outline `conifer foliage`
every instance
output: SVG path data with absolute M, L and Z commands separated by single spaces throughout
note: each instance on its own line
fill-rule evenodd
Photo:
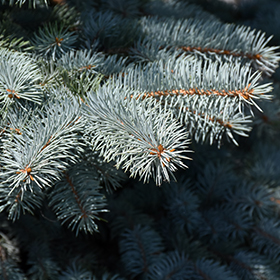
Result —
M 224 4 L 220 1 L 146 0 L 70 0 L 58 1 L 36 0 L 0 0 L 0 276 L 1 280 L 19 279 L 54 280 L 78 279 L 105 280 L 193 280 L 200 279 L 231 280 L 244 279 L 268 280 L 280 279 L 280 196 L 279 142 L 280 130 L 280 96 L 278 68 L 280 55 L 277 38 L 272 40 L 274 31 L 263 32 L 261 26 L 254 30 L 266 1 L 240 1 L 234 6 Z M 266 13 L 280 8 L 276 1 L 270 0 Z M 253 13 L 247 13 L 249 2 L 258 2 Z

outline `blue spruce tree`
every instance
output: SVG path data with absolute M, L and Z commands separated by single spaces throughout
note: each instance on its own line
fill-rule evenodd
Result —
M 0 0 L 0 253 L 0 279 L 61 280 L 79 279 L 88 280 L 269 280 L 280 279 L 280 141 L 280 95 L 278 66 L 280 59 L 279 15 L 280 4 L 275 0 L 236 1 L 234 6 L 221 1 L 145 0 L 28 0 Z

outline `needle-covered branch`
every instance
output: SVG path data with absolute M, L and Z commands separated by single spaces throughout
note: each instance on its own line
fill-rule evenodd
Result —
M 73 100 L 66 100 L 57 101 L 43 107 L 42 111 L 29 117 L 29 125 L 25 127 L 21 135 L 17 135 L 6 142 L 3 148 L 3 152 L 0 158 L 2 185 L 10 189 L 11 192 L 18 187 L 22 187 L 23 189 L 32 191 L 32 185 L 34 184 L 38 187 L 43 188 L 51 186 L 55 180 L 59 179 L 62 171 L 66 169 L 70 162 L 77 161 L 79 152 L 81 149 L 79 142 L 79 133 L 83 127 L 83 123 L 79 116 L 79 104 Z
M 196 18 L 173 20 L 174 19 L 147 18 L 143 17 L 141 22 L 143 30 L 146 33 L 149 40 L 155 40 L 162 43 L 162 47 L 166 47 L 171 46 L 179 48 L 188 53 L 194 53 L 201 56 L 213 58 L 215 60 L 226 60 L 231 61 L 236 59 L 240 61 L 248 62 L 256 68 L 270 75 L 273 73 L 278 66 L 280 59 L 279 52 L 274 52 L 280 47 L 274 46 L 269 46 L 269 42 L 273 36 L 267 38 L 264 32 L 253 30 L 249 27 L 234 25 L 236 24 L 224 24 L 217 20 L 201 20 Z
M 50 194 L 50 205 L 54 210 L 59 220 L 62 220 L 62 224 L 68 223 L 68 227 L 72 227 L 72 230 L 76 229 L 76 236 L 82 230 L 87 233 L 88 232 L 93 233 L 93 231 L 98 231 L 98 227 L 95 221 L 101 218 L 97 215 L 102 212 L 106 212 L 106 201 L 104 195 L 100 191 L 101 187 L 96 179 L 94 175 L 94 169 L 90 168 L 84 164 L 77 164 L 65 172 L 62 180 L 57 183 Z
M 160 109 L 159 104 L 155 104 L 154 99 L 138 98 L 141 92 L 127 89 L 111 83 L 107 86 L 101 87 L 97 94 L 90 94 L 88 104 L 84 106 L 84 115 L 88 120 L 86 131 L 87 142 L 95 149 L 99 150 L 105 161 L 115 161 L 117 168 L 121 167 L 127 171 L 128 169 L 133 177 L 138 175 L 146 181 L 152 176 L 158 185 L 164 180 L 170 181 L 169 174 L 175 171 L 177 166 L 185 168 L 187 167 L 183 161 L 185 159 L 189 159 L 184 153 L 189 151 L 186 150 L 189 143 L 185 129 L 178 123 L 172 119 L 170 113 Z M 134 98 L 130 97 L 133 92 Z

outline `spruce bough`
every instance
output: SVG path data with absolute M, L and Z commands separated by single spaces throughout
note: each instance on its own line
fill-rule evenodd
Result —
M 198 5 L 185 1 L 137 0 L 103 1 L 47 1 L 43 0 L 17 1 L 2 0 L 0 6 L 0 211 L 0 279 L 76 279 L 113 280 L 130 279 L 156 280 L 213 279 L 280 279 L 279 168 L 279 111 L 280 99 L 277 72 L 280 56 L 277 46 L 271 45 L 272 35 L 251 28 L 247 22 L 227 23 L 219 19 L 219 9 L 214 15 L 205 9 L 201 0 Z M 241 12 L 247 7 L 241 5 L 235 8 Z M 221 10 L 224 14 L 227 8 L 220 3 Z

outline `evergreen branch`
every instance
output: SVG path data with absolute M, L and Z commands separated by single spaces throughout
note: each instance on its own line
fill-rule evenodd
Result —
M 220 210 L 223 214 L 223 215 L 222 219 L 226 221 L 228 224 L 225 228 L 225 236 L 229 239 L 235 240 L 238 241 L 243 241 L 248 237 L 250 229 L 251 229 L 254 223 L 253 222 L 246 212 L 242 211 L 239 210 L 241 209 L 234 209 L 229 205 L 226 204 L 221 207 L 222 208 L 217 210 L 219 211 Z
M 29 279 L 33 280 L 38 279 L 58 279 L 60 273 L 59 273 L 61 269 L 53 259 L 52 255 L 51 254 L 50 249 L 48 246 L 48 242 L 41 240 L 36 239 L 38 240 L 32 240 L 32 242 L 29 246 L 30 251 L 29 252 L 28 260 L 27 264 L 29 268 L 27 272 L 28 278 Z
M 231 64 L 223 63 L 223 64 L 189 60 L 184 58 L 171 59 L 164 63 L 163 60 L 146 65 L 142 71 L 142 65 L 129 68 L 123 76 L 114 74 L 113 79 L 119 81 L 125 85 L 143 92 L 143 98 L 152 98 L 158 101 L 170 111 L 175 118 L 179 118 L 182 123 L 186 124 L 187 128 L 196 141 L 205 141 L 208 137 L 212 145 L 214 139 L 218 140 L 218 145 L 220 146 L 223 133 L 237 145 L 239 145 L 234 138 L 232 132 L 245 137 L 251 129 L 245 125 L 250 121 L 248 116 L 244 116 L 244 105 L 249 106 L 252 114 L 251 106 L 254 106 L 261 110 L 253 99 L 267 99 L 271 97 L 265 94 L 271 90 L 270 84 L 258 85 L 258 80 L 260 77 L 260 73 L 251 74 L 251 69 L 247 66 L 241 66 L 235 63 Z M 136 98 L 140 98 L 139 94 Z
M 278 134 L 280 126 L 280 110 L 279 101 L 275 98 L 270 102 L 263 102 L 262 106 L 263 112 L 256 112 L 256 117 L 254 120 L 254 126 L 257 130 L 257 134 L 259 137 L 263 137 L 265 139 L 274 139 Z
M 225 91 L 224 89 L 220 91 L 218 90 L 213 89 L 207 90 L 195 88 L 190 88 L 186 90 L 182 89 L 159 91 L 154 92 L 144 93 L 144 97 L 152 97 L 157 98 L 169 96 L 171 97 L 176 96 L 188 96 L 197 95 L 201 96 L 205 95 L 207 96 L 214 95 L 221 96 L 226 97 L 224 96 L 235 97 L 240 97 L 244 99 L 248 100 L 254 96 L 253 94 L 254 90 L 252 89 L 248 90 L 251 84 L 250 84 L 243 89 L 239 90 L 231 90 Z
M 250 169 L 246 173 L 250 181 L 258 183 L 259 182 L 265 182 L 268 186 L 272 186 L 277 185 L 280 179 L 280 164 L 279 166 L 280 158 L 280 152 L 278 146 L 273 146 L 269 143 L 266 144 L 262 141 L 254 146 L 254 154 L 252 154 L 252 164 Z
M 30 122 L 30 126 L 26 128 L 23 134 L 16 137 L 7 143 L 4 147 L 4 151 L 0 158 L 0 164 L 3 168 L 1 175 L 3 179 L 2 183 L 8 188 L 11 188 L 11 192 L 21 185 L 24 189 L 31 188 L 34 182 L 37 187 L 41 187 L 51 186 L 54 181 L 60 178 L 61 173 L 70 164 L 66 161 L 76 162 L 78 156 L 77 152 L 81 150 L 80 144 L 78 141 L 78 132 L 82 130 L 83 124 L 77 117 L 79 109 L 79 105 L 68 100 L 64 100 L 62 105 L 57 102 L 44 107 L 43 111 L 36 114 Z M 48 118 L 43 114 L 48 114 Z M 73 147 L 77 150 L 73 152 Z
M 91 280 L 96 280 L 96 279 L 91 272 L 75 264 L 77 263 L 73 262 L 72 262 L 70 267 L 70 265 L 63 271 L 61 277 L 60 275 L 59 280 L 77 279 L 84 280 L 93 279 Z
M 29 41 L 24 40 L 24 38 L 18 38 L 10 36 L 6 37 L 5 37 L 2 35 L 0 35 L 0 48 L 3 48 L 12 51 L 12 50 L 19 51 L 27 51 L 25 52 L 32 50 L 32 48 Z M 3 30 L 2 32 L 4 32 Z
M 159 42 L 155 41 L 156 40 L 151 41 L 147 39 L 144 38 L 143 40 L 140 40 L 133 45 L 135 46 L 131 48 L 128 52 L 131 59 L 135 60 L 137 62 L 152 62 L 161 60 L 166 61 L 167 61 L 172 57 L 179 57 L 182 53 L 182 51 L 171 47 L 161 47 Z
M 98 227 L 94 220 L 96 219 L 100 220 L 99 213 L 108 211 L 104 208 L 106 205 L 105 197 L 99 191 L 101 188 L 96 180 L 94 175 L 91 174 L 94 172 L 85 165 L 75 165 L 66 172 L 64 172 L 64 177 L 61 181 L 57 183 L 50 195 L 50 201 L 49 205 L 53 208 L 59 220 L 62 220 L 62 224 L 66 223 L 70 220 L 68 227 L 72 227 L 73 231 L 76 227 L 76 235 L 78 235 L 79 230 L 92 233 L 98 231 Z M 65 197 L 68 197 L 67 201 L 65 201 Z
M 37 188 L 35 184 L 32 184 L 32 191 L 25 191 L 23 186 L 20 186 L 10 191 L 10 189 L 5 187 L 4 185 L 0 186 L 0 203 L 1 201 L 0 213 L 7 209 L 8 215 L 8 219 L 11 219 L 13 221 L 20 218 L 22 214 L 30 213 L 33 214 L 35 209 L 41 207 L 44 196 L 41 190 Z
M 86 40 L 85 44 L 89 50 L 91 47 L 97 43 L 100 47 L 106 51 L 110 51 L 110 49 L 116 49 L 120 48 L 122 49 L 129 46 L 133 43 L 134 39 L 139 37 L 140 30 L 137 21 L 133 19 L 127 19 L 115 14 L 111 11 L 104 11 L 96 12 L 96 10 L 90 10 L 84 14 L 82 27 L 85 35 Z M 127 28 L 127 26 L 131 26 L 131 28 Z
M 273 195 L 273 190 L 266 185 L 259 183 L 257 186 L 255 183 L 243 181 L 237 189 L 238 190 L 229 189 L 228 194 L 225 196 L 227 200 L 234 209 L 238 209 L 242 212 L 245 211 L 250 218 L 255 218 L 262 219 L 267 216 L 272 214 L 274 212 L 275 204 L 271 199 Z
M 197 277 L 201 277 L 201 278 L 206 280 L 211 279 L 222 280 L 226 279 L 231 280 L 238 280 L 238 277 L 224 265 L 222 265 L 218 263 L 213 261 L 213 260 L 202 259 L 196 261 L 194 266 L 197 274 Z
M 111 55 L 107 57 L 104 57 L 104 61 L 103 63 L 99 65 L 98 70 L 101 74 L 108 78 L 112 76 L 111 75 L 115 74 L 119 75 L 119 73 L 124 73 L 125 69 L 126 69 L 130 66 L 127 66 L 127 62 L 128 58 L 126 57 L 120 57 L 117 55 Z
M 116 1 L 112 0 L 106 0 L 102 3 L 102 7 L 101 9 L 105 11 L 110 10 L 116 14 L 126 18 L 134 18 L 139 16 L 140 14 L 139 7 L 140 9 L 141 4 L 142 3 L 136 0 L 120 0 Z
M 52 58 L 53 62 L 54 61 L 62 56 L 61 55 L 72 49 L 78 37 L 74 32 L 70 32 L 67 27 L 63 26 L 64 25 L 59 26 L 57 22 L 53 24 L 44 25 L 44 27 L 39 29 L 38 33 L 34 34 L 34 39 L 33 37 L 32 43 L 39 55 L 44 56 L 42 57 Z
M 189 2 L 169 1 L 164 2 L 160 0 L 155 0 L 153 1 L 149 1 L 145 4 L 144 9 L 144 13 L 152 16 L 156 16 L 162 18 L 173 18 L 178 19 L 195 18 L 199 19 L 203 18 L 207 18 L 208 20 L 213 19 L 211 20 L 217 21 L 218 19 L 215 15 L 208 12 L 199 5 L 194 4 Z
M 77 94 L 84 99 L 87 92 L 96 91 L 100 83 L 102 78 L 108 79 L 112 74 L 117 73 L 124 71 L 126 64 L 127 58 L 120 58 L 116 55 L 105 57 L 105 55 L 99 52 L 95 52 L 86 50 L 79 50 L 77 51 L 71 51 L 66 53 L 59 59 L 57 64 L 60 71 L 60 75 L 63 79 L 64 84 L 72 91 Z
M 150 268 L 162 252 L 163 248 L 161 237 L 152 229 L 147 226 L 142 227 L 137 225 L 133 230 L 127 230 L 122 234 L 122 238 L 120 242 L 120 250 L 122 262 L 123 262 L 128 275 L 132 275 L 130 276 L 133 277 L 143 274 L 149 273 Z
M 114 17 L 112 12 L 108 11 L 103 13 L 98 13 L 97 14 L 95 10 L 91 11 L 88 11 L 87 15 L 84 16 L 84 20 L 83 24 L 85 36 L 87 39 L 87 46 L 90 50 L 90 46 L 96 43 L 96 41 L 103 43 L 105 42 L 107 36 L 114 31 L 116 21 L 120 20 L 120 18 L 118 17 Z
M 245 26 L 223 23 L 209 13 L 182 0 L 68 0 L 50 0 L 51 7 L 47 7 L 46 0 L 0 0 L 2 7 L 0 16 L 0 154 L 0 278 L 40 280 L 77 278 L 97 280 L 122 279 L 117 273 L 129 279 L 146 280 L 263 280 L 280 279 L 280 224 L 277 219 L 280 212 L 280 154 L 277 142 L 279 121 L 279 90 L 276 85 L 272 102 L 264 103 L 270 98 L 271 86 L 261 78 L 273 73 L 279 64 L 280 54 L 269 36 Z M 237 14 L 239 23 L 247 17 L 270 17 L 269 9 L 273 9 L 274 31 L 278 28 L 277 14 L 280 4 L 243 0 L 229 18 L 223 12 L 222 19 L 233 19 Z M 220 149 L 206 145 L 191 144 L 196 151 L 193 162 L 187 162 L 189 139 L 221 146 L 224 139 L 242 143 L 239 148 L 225 145 Z M 264 113 L 255 124 L 261 123 L 261 129 L 250 138 L 240 140 L 239 136 L 249 136 L 251 119 L 262 112 L 263 107 Z M 207 11 L 213 8 L 218 16 L 221 5 L 215 5 L 221 1 L 187 0 L 193 2 L 207 2 Z M 136 183 L 133 179 L 125 181 L 123 170 L 145 182 L 156 180 L 150 184 Z M 1 232 L 15 238 L 20 254 L 14 253 L 14 249 Z M 190 170 L 176 173 L 179 183 L 171 182 L 176 170 L 190 166 Z M 171 185 L 165 184 L 160 188 L 154 187 L 166 181 Z M 276 72 L 271 81 L 280 80 Z M 273 42 L 279 44 L 276 33 Z M 142 17 L 150 13 L 156 17 Z M 32 47 L 34 54 L 27 54 Z M 268 34 L 273 34 L 265 25 Z
M 62 81 L 61 72 L 56 63 L 52 60 L 44 59 L 45 58 L 41 58 L 36 60 L 41 72 L 42 78 L 40 85 L 45 89 L 46 88 L 55 88 L 57 89 L 63 83 Z M 48 90 L 44 92 L 46 93 L 49 91 Z
M 64 26 L 66 26 L 71 30 L 75 30 L 78 28 L 80 21 L 80 13 L 79 13 L 77 8 L 72 6 L 68 5 L 65 0 L 55 0 L 57 1 L 49 0 L 52 2 L 61 2 L 55 4 L 59 4 L 54 6 L 51 13 L 49 21 L 53 22 L 57 21 Z
M 164 255 L 164 257 L 159 259 L 149 270 L 148 279 L 167 280 L 174 280 L 178 279 L 183 280 L 188 280 L 193 274 L 193 268 L 192 264 L 189 260 L 184 254 L 181 254 L 177 251 L 173 251 L 175 252 L 170 252 Z
M 175 122 L 171 122 L 170 115 L 166 112 L 162 111 L 158 114 L 159 107 L 154 107 L 151 100 L 146 99 L 146 102 L 137 102 L 135 98 L 130 100 L 126 99 L 132 91 L 119 87 L 113 86 L 109 84 L 108 86 L 104 86 L 97 92 L 97 96 L 90 94 L 88 106 L 84 106 L 84 115 L 89 119 L 89 124 L 86 129 L 87 141 L 94 149 L 101 150 L 101 154 L 106 161 L 115 160 L 117 169 L 122 165 L 125 171 L 129 170 L 132 176 L 140 175 L 140 178 L 144 178 L 144 182 L 148 181 L 151 176 L 155 179 L 157 184 L 160 185 L 163 179 L 170 181 L 168 172 L 174 172 L 176 168 L 175 164 L 182 167 L 187 167 L 182 161 L 182 159 L 189 159 L 182 154 L 187 147 L 188 142 L 184 130 Z M 108 96 L 110 95 L 111 102 L 108 104 Z M 134 92 L 137 97 L 139 92 Z
M 270 261 L 265 258 L 265 257 L 254 252 L 245 251 L 241 251 L 231 256 L 223 256 L 223 258 L 230 262 L 230 268 L 242 279 L 250 279 L 265 280 L 272 279 L 278 277 L 272 267 Z
M 256 65 L 256 67 L 260 69 L 266 73 L 271 75 L 277 67 L 280 59 L 279 53 L 274 53 L 279 47 L 270 47 L 268 44 L 272 37 L 265 38 L 265 34 L 260 31 L 251 30 L 250 27 L 241 26 L 237 26 L 233 24 L 224 24 L 216 20 L 208 21 L 197 19 L 189 19 L 176 21 L 169 19 L 165 19 L 143 18 L 142 23 L 142 28 L 147 34 L 148 40 L 155 40 L 162 43 L 162 47 L 171 46 L 181 48 L 186 51 L 192 53 L 213 55 L 218 61 L 221 56 L 224 60 L 228 56 L 228 61 L 233 57 L 241 57 L 250 61 Z
M 16 102 L 18 103 L 22 99 L 33 102 L 37 103 L 41 103 L 42 96 L 41 89 L 39 83 L 42 77 L 38 68 L 33 59 L 24 54 L 1 49 L 0 52 L 0 56 L 1 60 L 0 65 L 0 101 L 2 105 L 1 111 L 4 112 L 7 110 L 10 105 Z
M 194 262 L 187 257 L 183 254 L 181 254 L 177 251 L 167 253 L 164 257 L 159 259 L 150 270 L 148 277 L 148 279 L 156 279 L 160 280 L 167 279 L 173 280 L 178 279 L 182 280 L 186 279 L 204 279 L 206 280 L 213 279 L 221 280 L 226 279 L 235 280 L 239 279 L 233 274 L 233 272 L 227 269 L 226 266 L 223 266 L 216 262 L 205 259 L 200 259 Z
M 83 280 L 108 280 L 125 280 L 124 278 L 120 277 L 118 276 L 120 275 L 111 275 L 108 273 L 103 274 L 102 277 L 103 278 L 98 278 L 95 276 L 94 276 L 92 272 L 87 270 L 80 265 L 80 266 L 76 264 L 77 263 L 73 261 L 71 264 L 72 265 L 67 266 L 66 268 L 62 273 L 62 275 L 57 279 L 62 280 L 76 279 Z
M 40 4 L 43 4 L 47 6 L 48 4 L 48 0 L 27 0 L 29 1 L 25 0 L 2 0 L 2 5 L 7 4 L 5 3 L 10 2 L 8 3 L 11 7 L 12 6 L 18 5 L 19 7 L 23 6 L 26 2 L 28 2 L 28 6 L 34 8 L 36 8 L 36 4 L 37 6 L 39 1 Z
M 271 84 L 257 85 L 261 74 L 257 72 L 253 73 L 248 65 L 242 66 L 236 63 L 215 63 L 199 61 L 186 58 L 180 58 L 178 59 L 171 59 L 166 62 L 161 61 L 148 64 L 145 68 L 141 65 L 128 69 L 123 78 L 120 75 L 115 78 L 121 80 L 125 85 L 138 90 L 144 91 L 147 97 L 159 98 L 168 96 L 172 97 L 179 96 L 185 97 L 190 96 L 210 96 L 236 98 L 239 102 L 257 106 L 253 99 L 268 99 L 272 96 L 265 94 L 272 90 Z
M 22 135 L 22 133 L 26 125 L 28 124 L 30 116 L 30 112 L 26 114 L 26 111 L 20 110 L 17 109 L 19 108 L 12 108 L 7 115 L 6 119 L 5 120 L 1 126 L 1 131 L 0 135 L 2 136 L 6 135 L 6 140 L 13 138 L 14 135 Z
M 232 228 L 232 226 L 224 218 L 223 214 L 220 209 L 214 208 L 212 208 L 208 209 L 208 208 L 201 210 L 201 214 L 203 218 L 199 227 L 198 228 L 200 229 L 198 233 L 200 237 L 204 239 L 208 242 L 213 244 L 221 242 L 224 240 L 228 233 Z
M 79 72 L 88 71 L 93 74 L 97 73 L 98 66 L 103 64 L 104 59 L 104 55 L 100 53 L 94 52 L 91 50 L 79 50 L 75 51 L 71 50 L 71 51 L 64 54 L 62 56 L 58 61 L 58 65 L 66 70 L 71 73 L 75 72 Z
M 87 93 L 92 91 L 96 91 L 98 88 L 102 79 L 102 75 L 95 75 L 87 71 L 73 73 L 68 73 L 64 70 L 61 74 L 63 84 L 68 88 L 69 88 L 70 92 L 75 95 L 80 97 L 82 101 L 86 98 Z
M 232 132 L 242 136 L 248 136 L 248 132 L 252 129 L 246 125 L 251 122 L 251 116 L 245 116 L 237 110 L 233 111 L 234 109 L 234 101 L 232 107 L 230 107 L 226 99 L 225 101 L 226 105 L 221 112 L 215 108 L 210 108 L 213 103 L 209 98 L 204 98 L 197 102 L 196 110 L 191 110 L 188 108 L 181 108 L 179 114 L 181 122 L 185 124 L 191 136 L 198 142 L 204 142 L 209 139 L 210 144 L 212 145 L 215 139 L 218 143 L 219 148 L 221 144 L 222 137 L 225 133 L 227 138 L 231 140 L 234 144 L 238 146 L 238 143 L 233 136 Z M 222 108 L 221 104 L 219 107 Z M 198 108 L 201 106 L 203 108 Z
M 252 234 L 252 243 L 253 247 L 255 247 L 257 251 L 264 254 L 270 258 L 272 260 L 274 260 L 278 262 L 280 258 L 280 244 L 279 225 L 279 221 L 272 218 L 268 219 L 269 218 L 264 218 L 259 224 L 258 226 L 254 228 L 254 232 Z
M 184 183 L 171 183 L 170 186 L 166 186 L 164 190 L 166 198 L 166 203 L 165 208 L 167 209 L 168 215 L 174 225 L 178 226 L 181 230 L 185 230 L 190 233 L 194 231 L 194 230 L 198 225 L 201 219 L 201 216 L 198 210 L 199 204 L 199 200 L 197 196 L 188 189 L 190 182 L 186 180 Z
M 89 165 L 93 167 L 96 172 L 96 176 L 99 180 L 101 185 L 104 185 L 105 189 L 108 193 L 113 193 L 113 191 L 117 189 L 122 187 L 121 182 L 125 180 L 127 178 L 126 176 L 122 171 L 115 168 L 112 163 L 108 163 L 103 161 L 98 152 L 93 152 L 93 151 L 89 149 L 89 151 L 85 153 L 85 159 Z
M 189 47 L 183 46 L 179 48 L 186 52 L 193 52 L 197 51 L 203 53 L 213 53 L 219 55 L 224 55 L 236 57 L 242 57 L 247 58 L 251 60 L 256 60 L 260 61 L 262 57 L 262 55 L 258 53 L 256 54 L 247 53 L 230 51 L 231 50 L 226 50 L 206 48 L 196 47 Z

